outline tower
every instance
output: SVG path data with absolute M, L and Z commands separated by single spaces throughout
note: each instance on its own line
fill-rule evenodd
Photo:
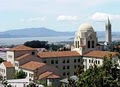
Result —
M 105 37 L 106 35 L 106 41 L 104 41 L 108 44 L 110 44 L 112 40 L 111 28 L 111 24 L 109 19 L 108 17 L 107 22 L 105 28 L 106 26 L 106 32 Z

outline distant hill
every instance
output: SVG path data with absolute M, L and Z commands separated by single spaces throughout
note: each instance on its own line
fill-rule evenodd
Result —
M 28 28 L 15 30 L 11 30 L 3 32 L 0 32 L 0 38 L 9 38 L 14 37 L 12 38 L 19 37 L 49 37 L 47 36 L 51 37 L 54 36 L 52 37 L 57 36 L 74 36 L 75 34 L 75 32 L 61 32 L 49 29 L 45 28 L 46 27 L 43 27 L 39 28 Z M 105 32 L 103 31 L 98 31 L 97 33 L 98 37 L 103 38 L 105 37 Z M 116 38 L 120 37 L 120 32 L 113 32 L 112 34 L 115 39 L 116 36 Z
M 43 27 L 41 28 L 28 28 L 16 30 L 11 30 L 3 32 L 0 32 L 0 37 L 46 37 L 51 36 L 49 37 L 56 36 L 74 36 L 74 33 L 76 32 L 60 32 L 49 29 Z

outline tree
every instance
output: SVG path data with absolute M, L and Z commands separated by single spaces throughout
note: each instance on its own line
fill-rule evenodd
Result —
M 0 59 L 0 63 L 4 62 L 4 61 L 1 57 Z
M 49 49 L 49 46 L 48 41 L 42 41 L 34 40 L 32 41 L 28 41 L 24 43 L 24 45 L 29 47 L 36 48 L 44 48 Z
M 117 66 L 119 65 L 113 64 L 113 63 L 111 58 L 107 59 L 109 58 L 105 57 L 104 56 L 103 65 L 99 67 L 98 67 L 95 63 L 94 66 L 90 66 L 89 70 L 88 68 L 85 72 L 83 72 L 79 75 L 79 79 L 77 83 L 77 87 L 120 87 L 120 81 L 119 83 L 120 79 L 120 70 L 117 69 Z
M 16 72 L 14 77 L 15 79 L 19 79 L 26 78 L 27 74 L 22 70 Z

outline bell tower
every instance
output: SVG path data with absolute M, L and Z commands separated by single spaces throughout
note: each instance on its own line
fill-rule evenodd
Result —
M 108 16 L 107 22 L 105 28 L 106 28 L 106 32 L 105 37 L 106 35 L 106 41 L 104 41 L 108 44 L 109 44 L 113 41 L 112 40 L 111 28 L 111 24 Z

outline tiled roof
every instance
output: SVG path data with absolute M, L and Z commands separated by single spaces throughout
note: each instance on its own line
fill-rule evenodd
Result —
M 113 52 L 105 51 L 92 51 L 88 53 L 83 56 L 91 57 L 104 58 L 104 56 L 109 57 L 111 53 L 112 56 L 116 56 L 117 54 L 117 52 Z
M 45 72 L 44 73 L 39 75 L 39 79 L 50 78 L 60 78 L 60 76 L 52 73 L 52 72 L 47 71 Z
M 7 67 L 12 67 L 14 66 L 10 63 L 12 62 L 3 62 L 4 66 L 5 64 L 5 67 L 9 68 Z
M 32 55 L 29 54 L 25 54 L 15 59 L 16 60 L 18 61 L 24 58 L 26 58 Z
M 32 51 L 30 50 L 34 51 L 36 50 L 36 49 L 22 45 L 21 45 L 8 49 L 11 51 Z
M 40 58 L 50 58 L 53 57 L 51 58 L 56 57 L 77 57 L 81 55 L 77 52 L 75 51 L 57 51 L 55 52 L 39 52 L 38 55 Z
M 31 70 L 36 70 L 36 69 L 41 67 L 47 64 L 39 62 L 31 61 L 30 62 L 23 64 L 25 65 L 23 65 L 19 67 L 24 69 Z

